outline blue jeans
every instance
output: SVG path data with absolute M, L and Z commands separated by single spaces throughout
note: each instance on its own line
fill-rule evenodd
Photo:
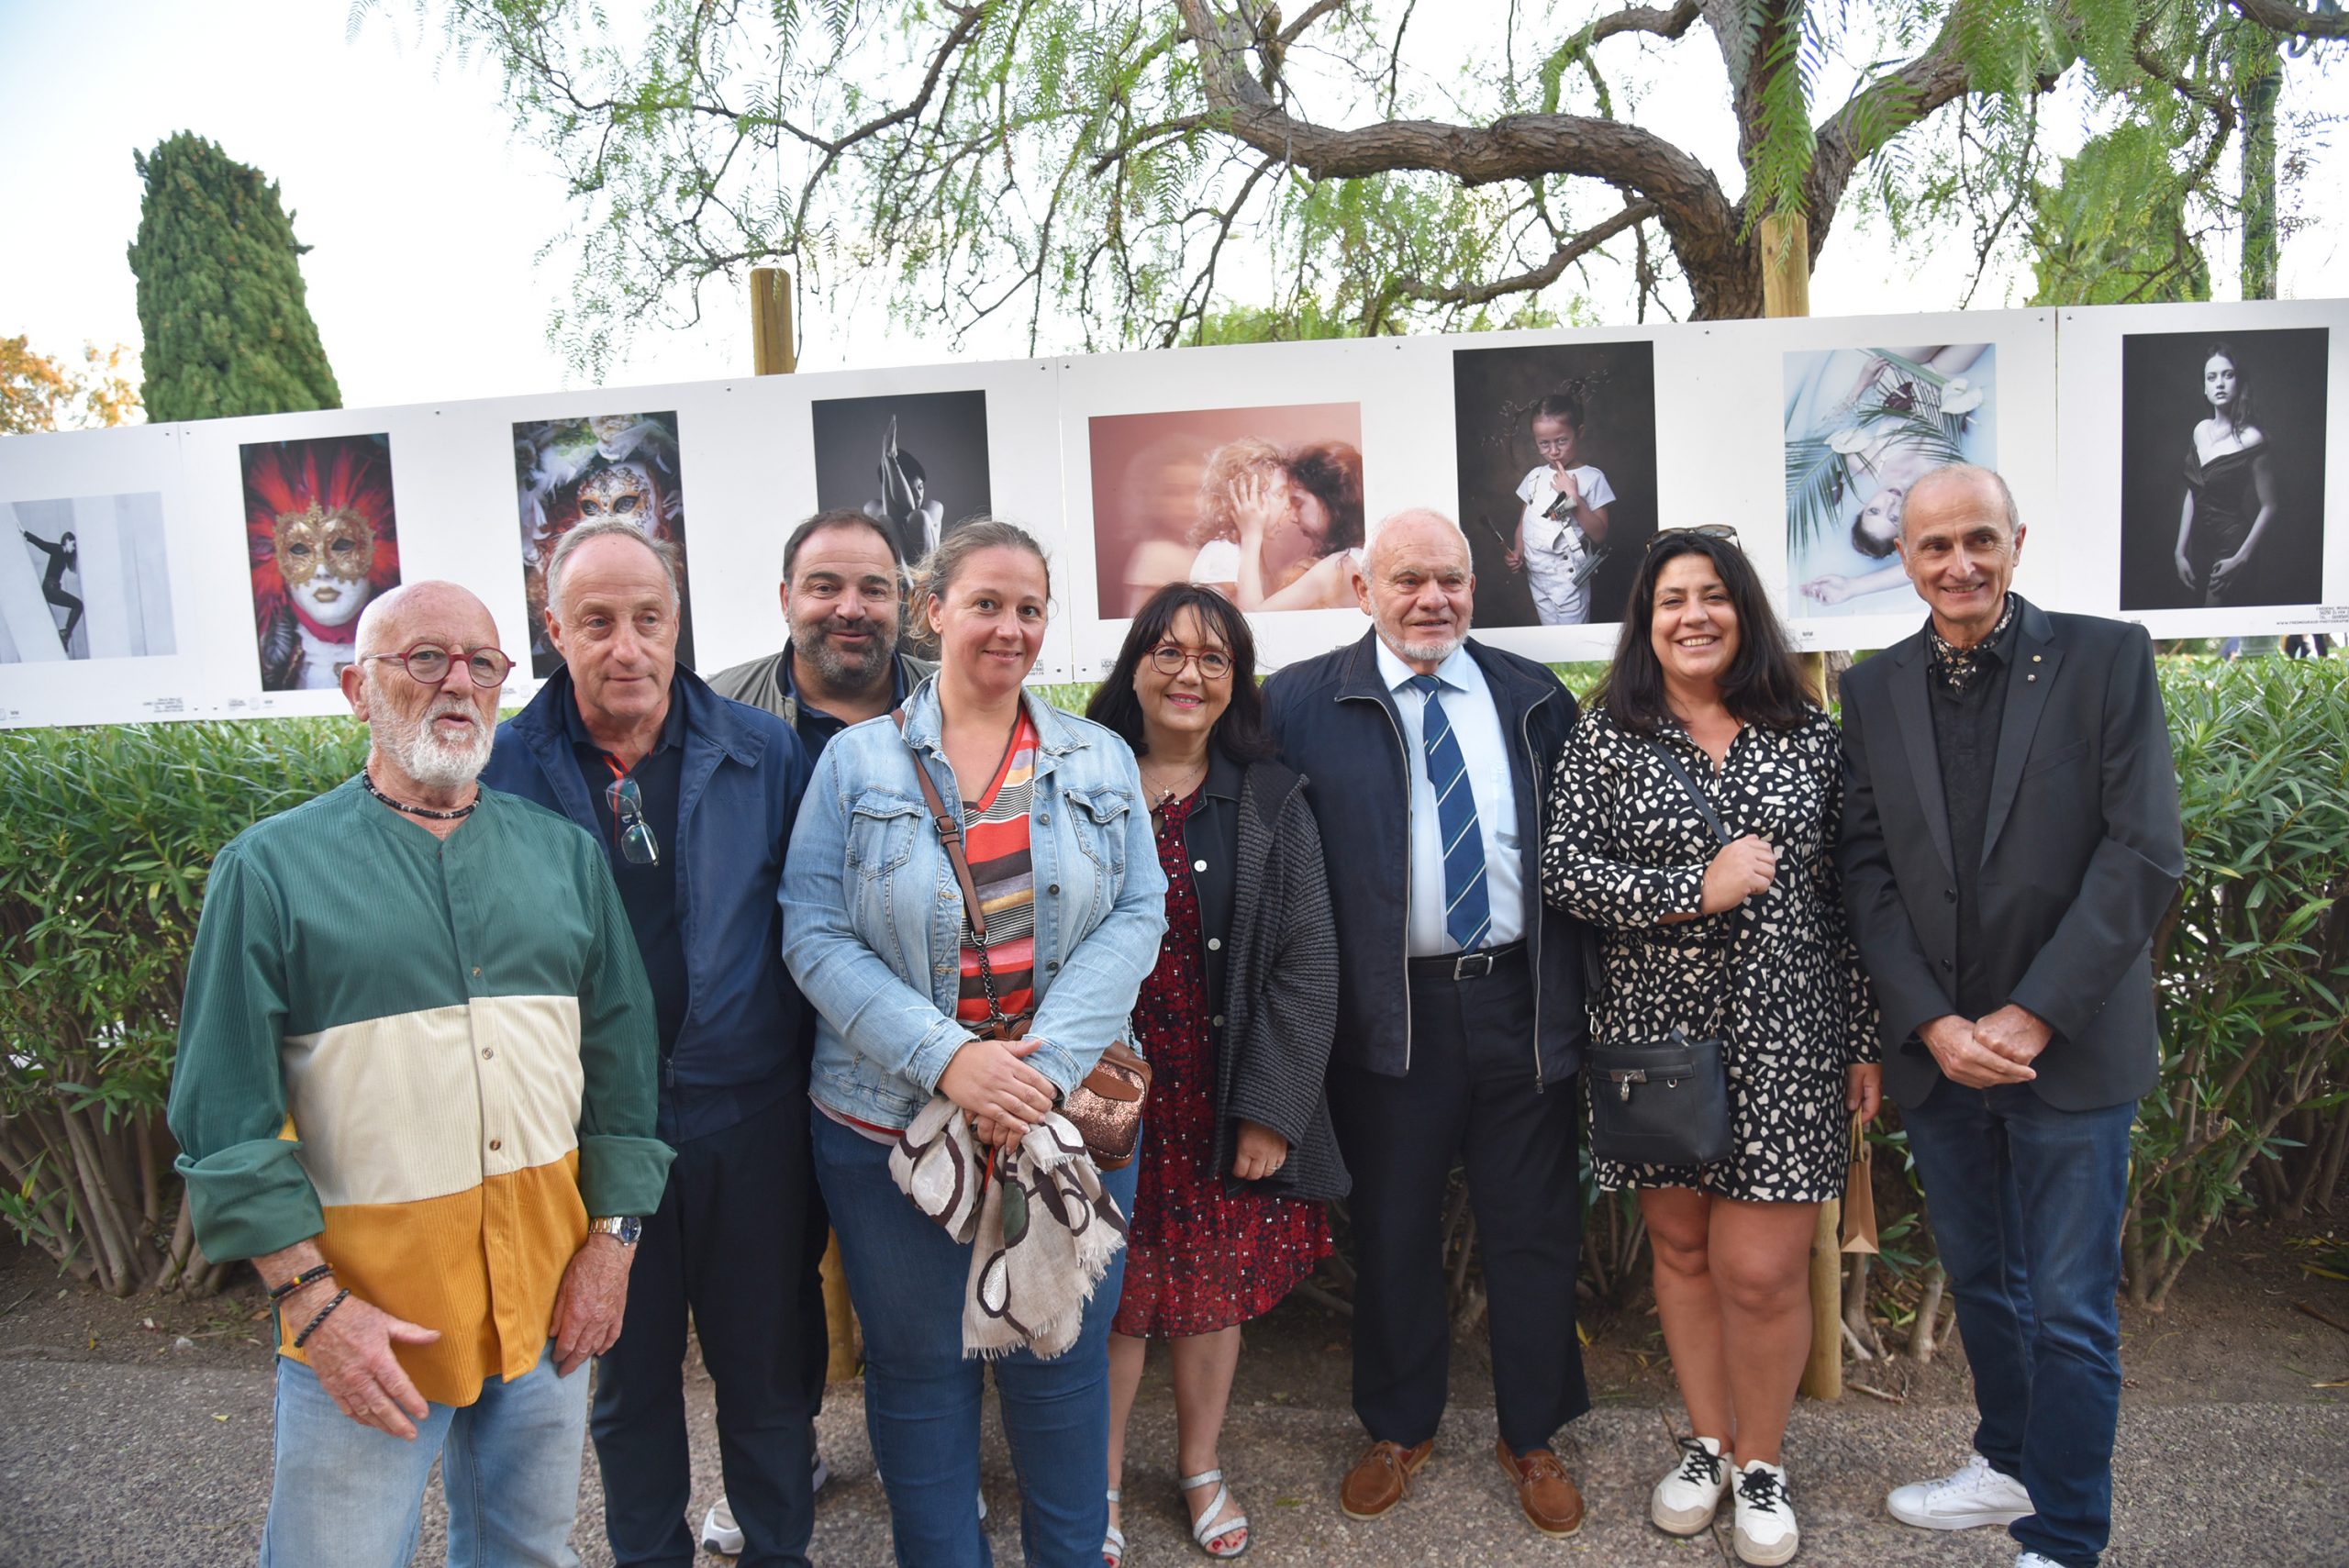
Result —
M 2133 1102 L 2081 1113 L 2057 1109 L 2023 1084 L 1976 1091 L 1943 1081 L 1921 1105 L 1902 1109 L 1974 1382 L 1979 1417 L 1973 1446 L 1996 1470 L 2023 1482 L 2037 1511 L 2009 1527 L 2019 1545 L 2073 1568 L 2093 1568 L 2110 1537 L 2110 1465 L 2121 1382 L 2117 1298 Z
M 991 1568 L 993 1557 L 979 1519 L 981 1403 L 986 1369 L 994 1370 L 1002 1418 L 1021 1494 L 1021 1525 L 1026 1561 L 1036 1568 L 1097 1568 L 1107 1520 L 1108 1407 L 1107 1334 L 1122 1289 L 1122 1248 L 1086 1304 L 1080 1338 L 1063 1355 L 1045 1361 L 1024 1350 L 988 1362 L 963 1356 L 961 1323 L 972 1254 L 899 1192 L 886 1169 L 889 1150 L 810 1107 L 815 1162 L 866 1346 L 864 1385 L 868 1433 L 890 1507 L 896 1559 L 902 1568 Z M 1124 1213 L 1131 1214 L 1138 1168 L 1132 1164 L 1102 1179 Z
M 420 1530 L 420 1507 L 434 1460 L 440 1458 L 449 1506 L 448 1562 L 454 1568 L 575 1568 L 580 1560 L 568 1544 L 577 1507 L 590 1379 L 584 1366 L 558 1379 L 549 1351 L 530 1373 L 508 1384 L 490 1377 L 471 1407 L 431 1404 L 413 1440 L 396 1438 L 342 1415 L 308 1366 L 282 1357 L 277 1363 L 273 1482 L 259 1560 L 262 1568 L 407 1568 Z

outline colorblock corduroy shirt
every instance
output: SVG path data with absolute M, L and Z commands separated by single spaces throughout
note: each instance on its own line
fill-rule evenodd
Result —
M 672 1151 L 655 1139 L 656 1034 L 651 995 L 626 917 L 597 845 L 578 827 L 532 804 L 484 788 L 475 812 L 444 841 L 371 798 L 356 779 L 243 832 L 214 862 L 191 962 L 169 1111 L 199 1245 L 215 1261 L 255 1257 L 314 1238 L 341 1286 L 395 1316 L 441 1332 L 429 1347 L 395 1347 L 400 1363 L 429 1400 L 469 1406 L 485 1379 L 526 1374 L 544 1352 L 560 1280 L 595 1215 L 649 1215 L 660 1203 Z M 304 1360 L 291 1346 L 296 1324 L 281 1325 L 281 1353 Z

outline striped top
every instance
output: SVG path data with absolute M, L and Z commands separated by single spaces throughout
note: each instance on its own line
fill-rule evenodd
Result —
M 588 1215 L 651 1215 L 661 1200 L 672 1151 L 655 1139 L 657 1041 L 652 1004 L 631 930 L 597 844 L 580 828 L 530 803 L 484 788 L 475 812 L 444 841 L 371 799 L 356 780 L 241 833 L 214 861 L 191 961 L 169 1109 L 199 1245 L 212 1260 L 255 1258 L 313 1238 L 343 1287 L 393 1315 L 440 1331 L 433 1345 L 394 1347 L 399 1363 L 429 1401 L 470 1406 L 486 1377 L 527 1374 L 544 1352 L 562 1274 L 585 1238 Z M 300 1361 L 290 1330 L 281 1322 L 281 1353 Z
M 1034 894 L 1030 851 L 1030 806 L 1039 739 L 1023 704 L 1000 768 L 977 800 L 963 800 L 964 849 L 987 929 L 986 954 L 1004 1016 L 1018 1018 L 1033 1008 Z M 962 926 L 961 974 L 955 1018 L 975 1029 L 984 1028 L 990 1013 L 975 941 L 966 911 Z

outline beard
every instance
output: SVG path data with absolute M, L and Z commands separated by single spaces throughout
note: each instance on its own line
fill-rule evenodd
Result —
M 1467 627 L 1456 626 L 1439 634 L 1424 629 L 1419 631 L 1419 640 L 1407 640 L 1408 629 L 1394 644 L 1397 652 L 1406 661 L 1432 665 L 1441 663 L 1462 647 L 1467 635 Z
M 371 665 L 368 679 L 373 717 L 370 725 L 373 742 L 407 776 L 420 785 L 432 790 L 454 790 L 473 782 L 488 762 L 495 740 L 494 728 L 481 722 L 479 712 L 469 698 L 437 692 L 426 709 L 410 717 L 399 716 L 386 701 Z M 458 740 L 446 737 L 434 727 L 434 718 L 447 713 L 462 713 L 473 721 L 469 739 Z
M 794 656 L 812 666 L 826 684 L 837 690 L 855 690 L 885 681 L 898 639 L 877 622 L 866 621 L 873 633 L 863 651 L 852 652 L 838 646 L 828 634 L 828 621 L 793 626 L 791 640 Z

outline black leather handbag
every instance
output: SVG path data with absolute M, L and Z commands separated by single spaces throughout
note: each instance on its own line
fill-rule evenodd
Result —
M 1682 1166 L 1709 1164 L 1727 1157 L 1732 1147 L 1723 1036 L 1729 1001 L 1735 929 L 1733 924 L 1724 950 L 1720 1001 L 1710 1036 L 1694 1040 L 1675 1025 L 1661 1041 L 1591 1048 L 1585 1056 L 1591 1116 L 1591 1150 L 1596 1156 L 1624 1163 Z M 1725 845 L 1734 840 L 1694 780 L 1664 744 L 1651 737 L 1650 743 L 1687 792 L 1718 840 Z

